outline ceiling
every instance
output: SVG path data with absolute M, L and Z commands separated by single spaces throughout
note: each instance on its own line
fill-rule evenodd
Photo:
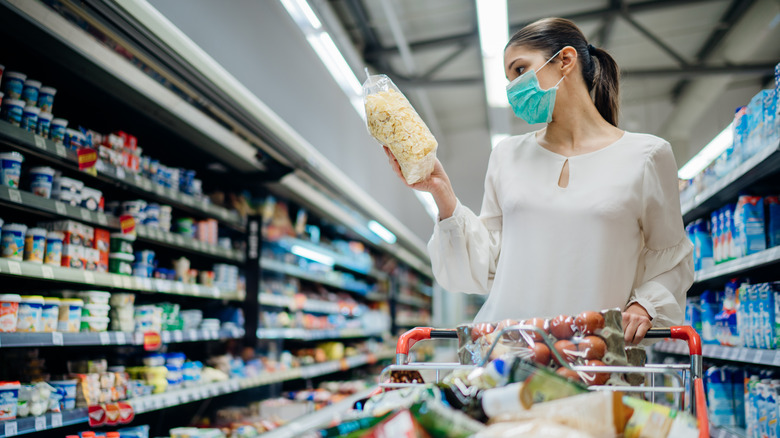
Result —
M 575 21 L 592 44 L 606 49 L 614 56 L 621 68 L 621 128 L 673 138 L 678 162 L 682 164 L 728 123 L 734 107 L 771 81 L 772 65 L 780 61 L 780 18 L 780 0 L 508 0 L 510 34 L 529 22 L 548 16 L 566 17 Z M 392 77 L 407 94 L 437 135 L 474 130 L 487 131 L 488 122 L 474 0 L 327 0 L 366 64 Z M 737 98 L 736 103 L 716 104 L 692 95 L 695 83 L 702 78 L 727 78 L 711 90 L 714 100 L 732 84 L 749 85 Z M 410 49 L 413 69 L 402 57 L 392 30 L 393 18 L 394 14 Z M 697 137 L 695 128 L 713 105 L 719 107 L 718 120 L 708 124 Z M 752 31 L 752 47 L 732 48 L 731 55 L 723 48 L 743 34 L 750 36 Z M 514 134 L 528 131 L 532 128 L 514 116 L 511 128 Z M 688 102 L 684 115 L 675 110 L 684 102 Z M 673 130 L 674 121 L 688 128 Z M 485 135 L 485 145 L 491 144 Z

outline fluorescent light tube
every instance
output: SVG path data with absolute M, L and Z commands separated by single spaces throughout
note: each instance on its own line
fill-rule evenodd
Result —
M 311 8 L 306 0 L 281 0 L 281 2 L 287 11 L 299 25 L 308 24 L 312 29 L 317 30 L 321 28 L 321 22 Z
M 508 28 L 507 5 L 506 0 L 477 0 L 476 2 L 484 78 L 488 105 L 495 108 L 508 108 L 509 104 L 506 95 L 506 87 L 507 83 L 503 63 L 503 50 L 508 40 Z
M 720 156 L 725 150 L 733 144 L 733 121 L 722 131 L 715 137 L 700 151 L 685 164 L 678 172 L 679 179 L 691 179 L 701 172 Z
M 320 32 L 320 33 L 308 35 L 307 39 L 317 54 L 332 76 L 339 84 L 343 90 L 349 94 L 362 96 L 362 85 L 327 32 Z
M 299 245 L 293 245 L 290 250 L 290 252 L 298 256 L 303 257 L 308 259 L 331 267 L 335 264 L 335 260 L 330 256 L 314 250 L 309 249 Z
M 378 222 L 374 220 L 370 220 L 368 223 L 368 228 L 386 242 L 390 244 L 394 244 L 397 240 L 396 235 L 382 225 Z

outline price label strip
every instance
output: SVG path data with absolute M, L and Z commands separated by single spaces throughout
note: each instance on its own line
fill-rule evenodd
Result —
M 12 202 L 17 203 L 22 203 L 21 192 L 20 194 L 19 190 L 13 189 L 8 189 L 9 197 Z
M 4 432 L 6 437 L 16 436 L 18 432 L 17 427 L 17 422 L 15 421 L 7 421 L 4 425 Z
M 37 431 L 46 430 L 47 428 L 47 423 L 46 418 L 44 415 L 40 415 L 42 416 L 35 417 L 35 430 Z
M 62 414 L 60 413 L 52 413 L 50 419 L 51 417 L 51 427 L 53 428 L 62 427 Z
M 46 149 L 46 142 L 44 138 L 38 135 L 34 135 L 34 146 L 40 149 Z

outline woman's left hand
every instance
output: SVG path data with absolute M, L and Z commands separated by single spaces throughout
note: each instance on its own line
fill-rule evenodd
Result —
M 652 323 L 648 312 L 639 304 L 635 302 L 630 305 L 622 314 L 622 323 L 624 330 L 624 337 L 627 345 L 636 345 L 643 340 L 649 329 L 652 328 Z

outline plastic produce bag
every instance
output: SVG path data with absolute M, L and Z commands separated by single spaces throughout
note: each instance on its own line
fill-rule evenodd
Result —
M 367 124 L 369 132 L 380 144 L 388 146 L 400 165 L 402 172 L 407 183 L 412 184 L 426 179 L 432 172 L 435 164 L 436 156 L 437 142 L 425 123 L 390 78 L 385 75 L 369 75 L 363 86 L 363 90 Z

